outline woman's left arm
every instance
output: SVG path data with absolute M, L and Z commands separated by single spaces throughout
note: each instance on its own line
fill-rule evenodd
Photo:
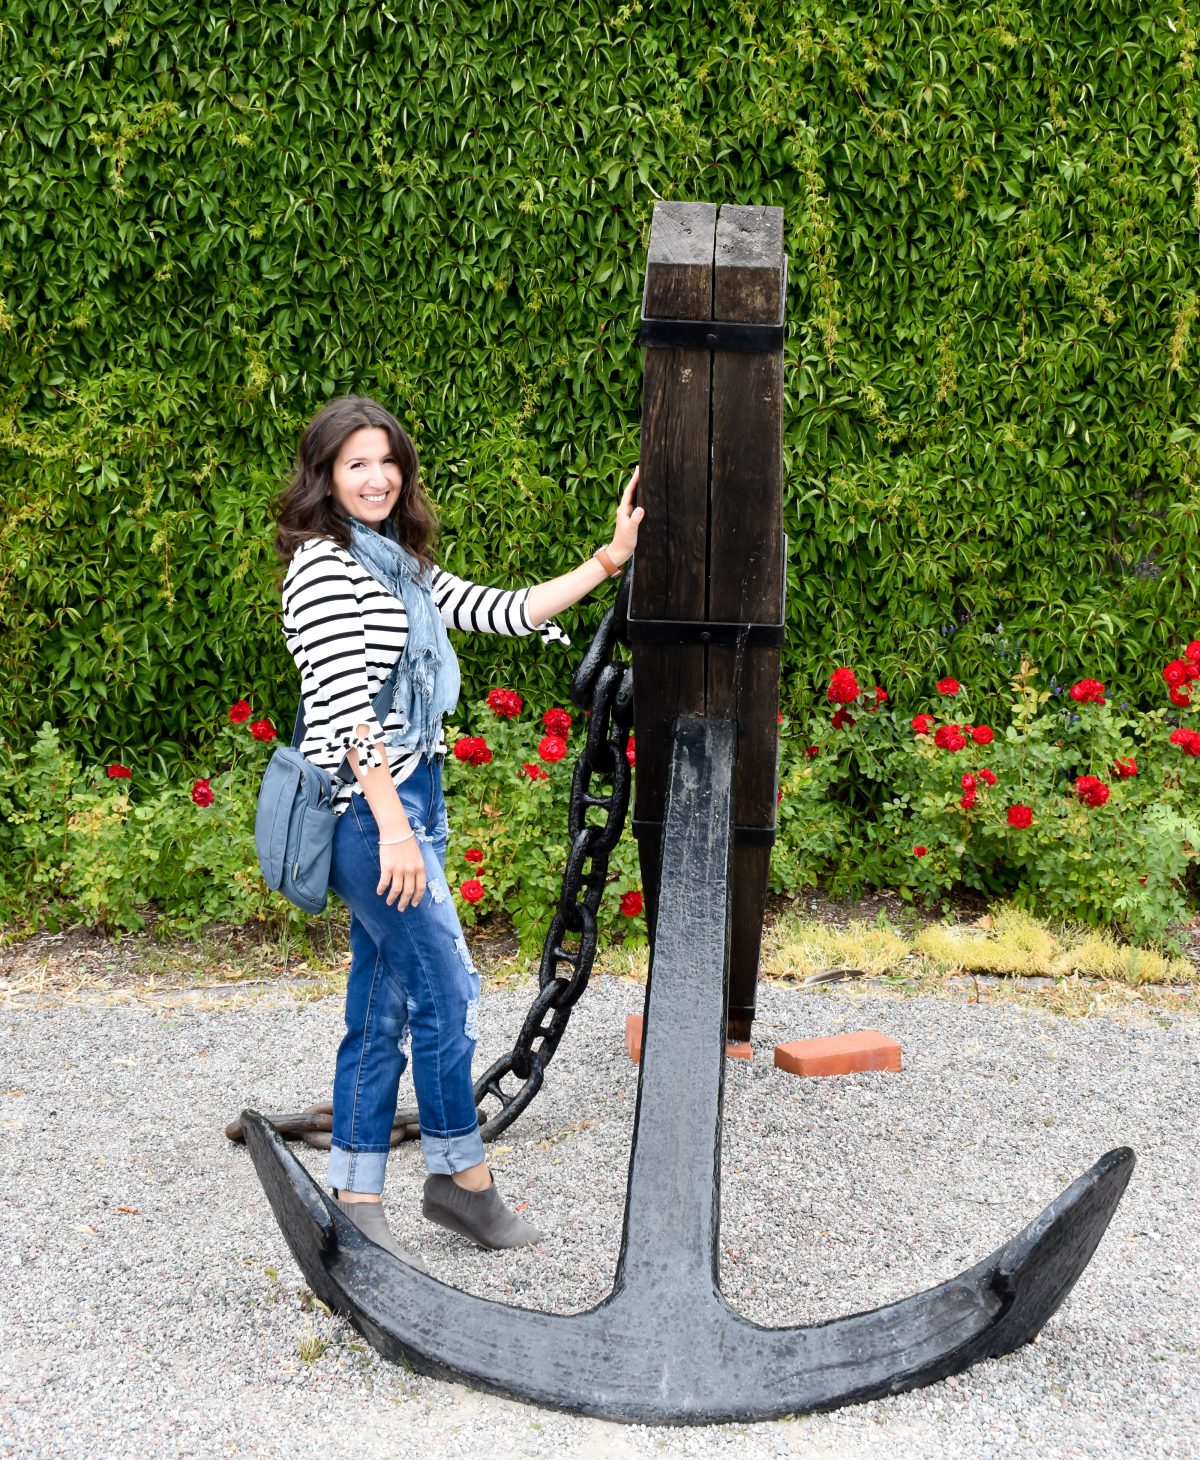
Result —
M 526 612 L 531 626 L 536 630 L 547 620 L 584 597 L 611 576 L 610 568 L 597 556 L 555 579 L 530 587 L 526 602 Z M 633 555 L 636 546 L 639 526 L 644 516 L 644 508 L 632 506 L 640 473 L 636 468 L 618 504 L 612 542 L 602 550 L 613 570 L 618 569 Z

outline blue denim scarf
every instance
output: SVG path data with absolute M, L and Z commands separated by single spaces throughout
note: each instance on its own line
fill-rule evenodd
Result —
M 350 553 L 360 565 L 393 596 L 403 602 L 408 622 L 408 634 L 394 691 L 393 709 L 403 717 L 404 729 L 387 731 L 385 745 L 418 750 L 422 755 L 433 756 L 440 738 L 442 717 L 452 712 L 458 701 L 461 683 L 459 664 L 432 595 L 432 573 L 399 543 L 390 520 L 380 533 L 349 517 L 351 534 Z

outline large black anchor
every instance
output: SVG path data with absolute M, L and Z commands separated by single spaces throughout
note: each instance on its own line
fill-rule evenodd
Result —
M 288 1244 L 314 1293 L 350 1321 L 382 1355 L 426 1373 L 540 1404 L 613 1419 L 652 1423 L 703 1423 L 759 1419 L 828 1408 L 916 1388 L 1028 1343 L 1057 1310 L 1093 1254 L 1131 1175 L 1135 1157 L 1126 1147 L 1107 1153 L 1016 1236 L 983 1261 L 943 1284 L 885 1307 L 807 1327 L 764 1329 L 730 1310 L 718 1287 L 720 1159 L 730 911 L 729 876 L 733 821 L 734 725 L 725 719 L 682 718 L 675 723 L 662 839 L 663 867 L 687 868 L 688 876 L 662 878 L 621 1249 L 612 1293 L 589 1312 L 566 1316 L 544 1314 L 470 1296 L 417 1271 L 366 1241 L 307 1174 L 266 1119 L 248 1110 L 241 1117 L 249 1151 Z

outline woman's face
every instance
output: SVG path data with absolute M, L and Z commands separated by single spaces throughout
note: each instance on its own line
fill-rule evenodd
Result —
M 396 504 L 403 484 L 402 471 L 393 453 L 388 433 L 381 427 L 365 427 L 352 432 L 344 441 L 333 463 L 330 496 L 341 510 L 366 525 L 378 526 L 389 516 Z

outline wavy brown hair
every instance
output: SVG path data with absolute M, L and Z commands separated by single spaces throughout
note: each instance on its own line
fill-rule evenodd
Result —
M 431 566 L 437 526 L 434 511 L 420 483 L 418 456 L 410 436 L 390 412 L 369 397 L 351 396 L 331 400 L 315 415 L 300 438 L 293 477 L 275 503 L 277 525 L 276 552 L 286 565 L 302 543 L 316 537 L 330 538 L 346 549 L 350 544 L 349 522 L 330 497 L 333 465 L 345 439 L 362 428 L 382 428 L 389 436 L 391 448 L 402 472 L 402 490 L 390 517 L 400 542 L 426 566 Z

